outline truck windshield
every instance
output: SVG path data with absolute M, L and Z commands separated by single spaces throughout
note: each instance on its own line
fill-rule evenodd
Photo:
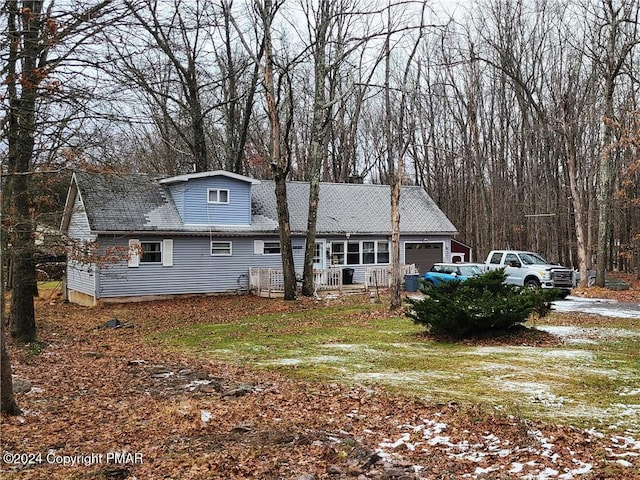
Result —
M 523 264 L 530 265 L 540 264 L 541 265 L 545 265 L 549 264 L 544 258 L 538 255 L 531 253 L 523 253 L 525 254 L 520 254 L 520 257 Z
M 459 266 L 459 270 L 461 275 L 466 276 L 471 276 L 478 275 L 483 273 L 481 269 L 477 266 L 473 265 L 468 265 L 466 266 Z

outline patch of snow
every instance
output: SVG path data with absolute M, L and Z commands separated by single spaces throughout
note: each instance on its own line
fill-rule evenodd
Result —
M 500 381 L 495 384 L 500 388 L 510 391 L 521 392 L 525 392 L 533 403 L 539 403 L 551 407 L 560 407 L 565 404 L 566 400 L 551 393 L 549 389 L 548 385 L 532 382 Z
M 462 353 L 462 355 L 500 355 L 509 354 L 515 356 L 530 357 L 534 355 L 544 357 L 575 359 L 589 359 L 594 357 L 590 351 L 570 349 L 555 349 L 532 347 L 526 347 L 522 346 L 518 347 L 485 346 L 481 346 L 467 352 Z
M 408 445 L 408 440 L 410 440 L 410 434 L 408 433 L 404 433 L 400 438 L 393 442 L 390 441 L 390 440 L 380 443 L 379 447 L 382 448 L 391 448 L 395 449 L 400 446 L 403 445 Z
M 640 394 L 640 389 L 632 389 L 628 387 L 623 387 L 616 393 L 621 396 L 639 396 Z
M 490 467 L 486 468 L 477 467 L 474 473 L 476 475 L 481 475 L 489 473 L 496 470 L 494 467 Z
M 201 410 L 200 412 L 200 416 L 202 423 L 207 424 L 212 418 L 213 417 L 211 412 L 207 410 Z
M 274 362 L 263 362 L 261 363 L 274 364 L 278 364 L 287 366 L 288 365 L 297 365 L 302 363 L 302 360 L 297 358 L 284 358 Z
M 324 346 L 330 348 L 334 348 L 344 350 L 356 350 L 361 348 L 361 345 L 353 344 L 347 344 L 331 343 L 327 343 L 329 344 L 324 344 Z
M 579 465 L 580 465 L 580 467 L 569 471 L 568 473 L 574 475 L 582 475 L 588 473 L 593 469 L 593 465 L 590 463 L 585 463 L 579 460 L 573 458 L 573 462 Z
M 535 327 L 539 330 L 542 330 L 547 332 L 567 339 L 596 340 L 617 337 L 627 338 L 640 336 L 640 332 L 619 328 L 595 327 L 556 326 L 543 325 Z
M 614 300 L 594 299 L 575 297 L 570 296 L 563 300 L 553 302 L 553 310 L 560 312 L 579 312 L 621 318 L 640 318 L 640 307 L 633 304 L 627 304 L 618 302 Z
M 212 382 L 209 380 L 196 380 L 184 386 L 186 390 L 187 389 L 190 391 L 194 391 L 198 386 L 211 384 Z
M 447 424 L 436 420 L 424 419 L 416 424 L 401 424 L 398 429 L 405 430 L 395 441 L 386 439 L 378 445 L 377 452 L 382 459 L 402 458 L 398 452 L 389 453 L 387 449 L 396 449 L 402 446 L 413 451 L 422 442 L 415 442 L 415 435 L 420 434 L 429 447 L 424 449 L 424 453 L 432 453 L 436 447 L 451 459 L 463 459 L 481 464 L 472 471 L 462 474 L 460 478 L 482 478 L 492 472 L 501 471 L 521 479 L 540 480 L 555 479 L 572 480 L 578 477 L 593 474 L 593 464 L 572 458 L 575 468 L 561 471 L 548 465 L 557 465 L 560 460 L 560 454 L 556 452 L 554 443 L 539 430 L 531 430 L 527 433 L 536 440 L 536 445 L 523 449 L 515 447 L 507 440 L 503 441 L 495 435 L 488 433 L 481 437 L 481 442 L 472 443 L 465 439 L 457 443 L 451 442 L 451 437 L 443 434 L 448 428 Z M 618 435 L 609 438 L 610 445 L 607 449 L 607 459 L 624 467 L 634 467 L 633 462 L 620 458 L 625 454 L 640 457 L 640 441 L 628 436 Z M 512 455 L 517 459 L 524 451 L 536 455 L 538 459 L 546 458 L 546 464 L 532 460 L 525 463 L 516 461 L 505 464 L 497 464 L 491 459 L 497 456 L 504 457 Z M 584 431 L 586 442 L 602 442 L 607 436 L 593 429 Z M 420 471 L 424 467 L 414 464 L 415 471 Z

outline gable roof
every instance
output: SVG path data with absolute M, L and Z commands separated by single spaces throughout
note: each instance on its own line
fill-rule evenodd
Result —
M 169 184 L 209 176 L 213 171 L 165 179 L 158 176 L 143 174 L 104 174 L 77 172 L 73 176 L 62 225 L 63 232 L 68 228 L 76 194 L 80 196 L 92 233 L 143 233 L 206 234 L 217 233 L 244 234 L 277 233 L 278 225 L 274 181 L 252 181 L 252 224 L 247 226 L 196 226 L 183 223 L 169 191 Z M 318 235 L 338 233 L 369 234 L 389 234 L 391 228 L 390 185 L 321 183 L 317 227 Z M 400 203 L 401 233 L 423 234 L 428 233 L 456 234 L 456 228 L 421 187 L 406 186 L 401 189 Z M 287 192 L 292 234 L 305 235 L 307 228 L 307 219 L 309 184 L 305 182 L 287 182 Z M 254 180 L 237 175 L 231 178 Z
M 317 232 L 325 234 L 337 233 L 370 234 L 388 234 L 391 229 L 391 187 L 386 185 L 336 183 L 321 183 L 319 195 Z M 426 232 L 451 234 L 458 233 L 456 229 L 427 193 L 420 186 L 402 186 L 400 198 L 400 229 L 402 233 L 413 233 L 422 234 Z M 302 234 L 307 230 L 309 182 L 287 182 L 287 194 L 292 232 Z M 275 188 L 274 181 L 263 181 L 260 185 L 254 186 L 252 195 L 254 212 L 277 220 Z

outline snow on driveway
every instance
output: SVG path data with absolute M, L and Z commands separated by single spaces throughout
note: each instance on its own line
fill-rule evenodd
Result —
M 579 312 L 612 317 L 640 319 L 640 298 L 638 303 L 620 302 L 614 300 L 585 298 L 569 296 L 566 299 L 553 302 L 553 310 L 560 312 Z

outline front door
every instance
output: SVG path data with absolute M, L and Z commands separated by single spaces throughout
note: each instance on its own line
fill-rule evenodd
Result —
M 316 240 L 314 246 L 313 268 L 317 270 L 323 270 L 326 266 L 326 240 Z

